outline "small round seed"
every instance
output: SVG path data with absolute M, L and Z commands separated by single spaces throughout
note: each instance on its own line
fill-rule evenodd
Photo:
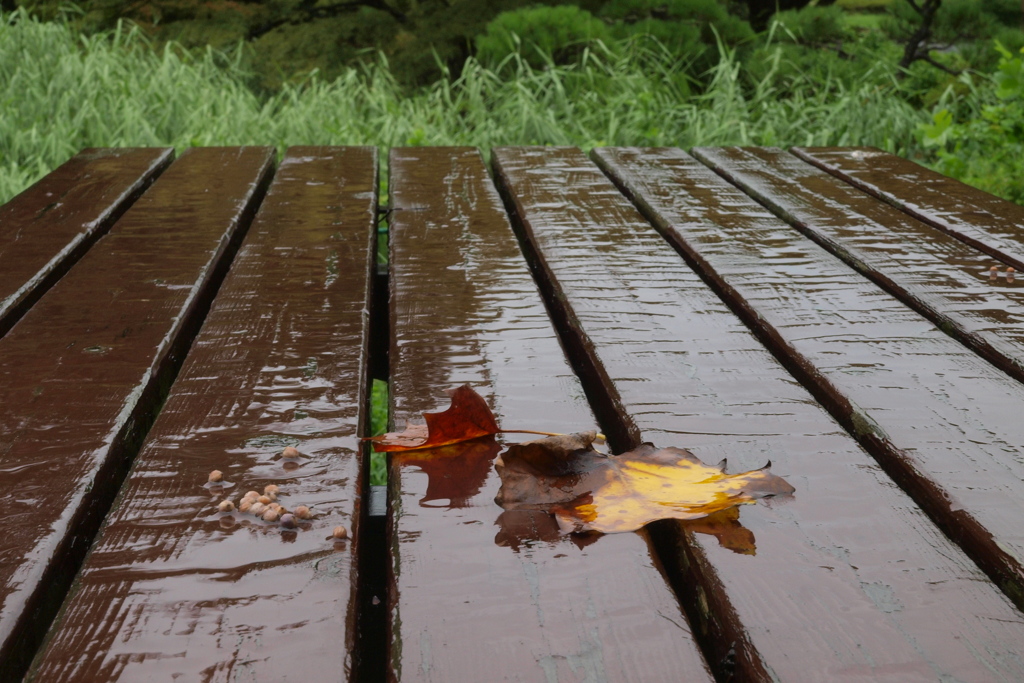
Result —
M 235 510 L 235 504 L 230 500 L 222 500 L 218 505 L 218 510 L 223 513 L 232 512 Z
M 284 448 L 281 454 L 283 458 L 296 458 L 300 457 L 300 452 L 295 447 L 289 446 Z
M 295 516 L 301 519 L 307 520 L 312 518 L 312 513 L 308 507 L 304 505 L 300 505 L 295 508 L 294 512 Z
M 269 522 L 276 522 L 279 517 L 278 511 L 272 509 L 268 509 L 263 513 L 262 518 L 263 520 Z
M 257 491 L 249 491 L 245 494 L 244 498 L 250 499 L 254 501 L 258 499 L 260 495 Z
M 263 504 L 268 505 L 273 502 L 273 500 L 270 496 L 263 495 L 258 498 L 258 501 Z
M 262 516 L 267 509 L 267 507 L 263 504 L 258 502 L 254 502 L 248 511 L 257 516 Z
M 265 486 L 264 491 L 265 495 L 276 495 L 279 491 L 279 486 L 272 484 Z
M 240 502 L 238 506 L 239 511 L 244 513 L 249 512 L 253 504 L 252 500 L 247 498 L 243 498 Z
M 281 515 L 280 522 L 282 527 L 288 529 L 293 529 L 297 527 L 297 524 L 295 516 L 291 514 L 286 513 Z
M 223 473 L 218 470 L 213 470 L 209 475 L 209 482 L 214 483 L 221 482 L 223 478 Z
M 344 526 L 340 526 L 335 527 L 332 534 L 333 538 L 338 539 L 343 539 L 347 538 L 348 534 L 347 530 Z

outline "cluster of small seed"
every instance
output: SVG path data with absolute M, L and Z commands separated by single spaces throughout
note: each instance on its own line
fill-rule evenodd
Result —
M 314 516 L 312 511 L 305 505 L 298 506 L 293 510 L 289 510 L 277 502 L 279 487 L 273 484 L 265 486 L 262 494 L 254 490 L 250 490 L 236 503 L 230 499 L 224 499 L 218 503 L 217 507 L 220 513 L 233 513 L 237 511 L 244 514 L 251 514 L 269 523 L 279 523 L 283 529 L 295 529 L 298 525 L 298 520 L 311 520 Z M 223 472 L 214 469 L 209 475 L 209 484 L 218 485 L 223 484 Z M 299 458 L 301 454 L 296 448 L 290 446 L 283 449 L 282 458 L 291 459 Z M 336 540 L 342 540 L 348 537 L 347 529 L 343 526 L 338 526 L 333 529 L 332 538 Z
M 1005 277 L 1008 282 L 1013 282 L 1015 277 L 1015 267 L 1010 266 L 1005 269 Z M 998 266 L 992 266 L 989 271 L 989 280 L 995 280 L 999 274 L 999 270 Z
M 218 511 L 222 513 L 233 513 L 236 509 L 243 514 L 251 514 L 267 522 L 273 523 L 279 522 L 283 528 L 292 529 L 298 527 L 298 520 L 309 520 L 313 518 L 313 513 L 307 506 L 301 505 L 290 511 L 277 502 L 279 487 L 273 483 L 264 487 L 263 493 L 253 490 L 249 491 L 236 503 L 230 499 L 225 499 L 219 502 L 217 506 Z M 222 472 L 215 470 L 209 474 L 209 482 L 214 483 L 220 483 L 223 478 Z

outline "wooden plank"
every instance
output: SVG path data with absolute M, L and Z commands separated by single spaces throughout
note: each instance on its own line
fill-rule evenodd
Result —
M 1024 268 L 1024 207 L 1006 201 L 897 156 L 872 147 L 794 147 L 792 152 L 803 159 L 939 229 L 1018 269 Z
M 1016 522 L 1024 493 L 1019 486 L 1022 465 L 1016 454 L 1024 387 L 988 364 L 749 199 L 743 193 L 679 150 L 658 150 L 648 155 L 632 154 L 620 164 L 623 186 L 658 228 L 688 259 L 815 395 L 860 441 L 893 477 L 996 582 L 1020 606 L 1022 532 Z M 671 184 L 675 196 L 656 190 L 656 183 Z
M 1024 664 L 1016 653 L 1024 633 L 1021 615 L 941 533 L 767 352 L 763 346 L 579 150 L 547 148 L 505 148 L 494 151 L 497 174 L 519 216 L 522 240 L 531 246 L 561 324 L 570 332 L 577 359 L 590 369 L 585 376 L 603 378 L 603 388 L 588 387 L 588 395 L 605 394 L 604 413 L 631 434 L 629 446 L 640 440 L 689 448 L 707 463 L 728 458 L 730 472 L 761 468 L 767 461 L 797 489 L 794 499 L 741 509 L 739 523 L 725 538 L 747 538 L 747 543 L 719 544 L 703 525 L 664 522 L 656 533 L 664 538 L 667 563 L 676 566 L 690 612 L 720 679 L 757 680 L 1012 679 L 1024 673 Z M 631 170 L 648 154 L 660 158 L 670 153 L 633 150 L 601 150 L 603 163 Z M 685 192 L 671 176 L 653 176 L 651 181 L 669 198 Z M 703 197 L 712 213 L 722 205 L 712 197 Z
M 354 645 L 354 589 L 358 579 L 351 545 L 324 540 L 339 523 L 358 532 L 360 436 L 365 418 L 368 295 L 374 258 L 377 178 L 376 151 L 373 147 L 292 147 L 288 152 L 120 496 L 33 671 L 33 680 L 98 682 L 156 679 L 285 681 L 349 681 Z M 271 484 L 280 486 L 280 502 L 290 508 L 305 503 L 319 512 L 308 528 L 287 530 L 243 513 L 219 514 L 215 504 Z M 221 470 L 231 487 L 221 492 L 202 488 L 212 470 Z M 279 458 L 283 445 L 296 446 L 305 456 L 298 464 Z
M 694 148 L 692 154 L 773 212 L 954 337 L 964 343 L 1004 371 L 1024 382 L 1024 280 L 990 276 L 991 258 L 975 248 L 921 222 L 777 148 L 730 148 Z
M 503 513 L 492 501 L 500 484 L 492 464 L 499 446 L 485 439 L 435 462 L 412 455 L 392 457 L 390 472 L 390 544 L 393 550 L 390 599 L 390 680 L 493 681 L 573 680 L 612 681 L 711 680 L 675 597 L 658 570 L 642 533 L 607 536 L 581 548 L 559 535 L 549 515 Z M 479 153 L 471 148 L 392 149 L 390 158 L 391 226 L 392 397 L 398 424 L 439 407 L 447 389 L 468 382 L 484 396 L 504 427 L 566 432 L 593 428 L 594 420 L 578 382 L 567 363 Z
M 126 148 L 122 149 L 85 149 L 0 208 L 0 336 L 4 335 L 14 324 L 109 228 L 171 162 L 174 150 L 165 148 Z
M 5 532 L 0 539 L 0 654 L 0 679 L 15 680 L 56 610 L 123 477 L 125 471 L 167 389 L 270 179 L 273 153 L 269 148 L 202 148 L 187 151 L 49 293 L 0 342 L 0 460 L 5 479 Z

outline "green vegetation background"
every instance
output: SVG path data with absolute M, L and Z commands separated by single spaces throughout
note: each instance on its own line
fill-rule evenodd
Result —
M 334 0 L 139 0 L 92 0 L 68 7 L 44 0 L 0 17 L 0 197 L 3 202 L 85 146 L 257 144 L 370 144 L 378 146 L 460 144 L 488 147 L 501 144 L 612 145 L 873 145 L 914 159 L 1014 201 L 1024 202 L 1024 75 L 1020 0 L 944 0 L 935 29 L 931 65 L 920 60 L 903 72 L 896 66 L 917 17 L 905 0 L 840 0 L 837 4 L 780 13 L 759 33 L 745 19 L 745 5 L 727 0 L 586 0 L 572 4 L 455 0 L 371 0 L 332 16 L 322 16 Z

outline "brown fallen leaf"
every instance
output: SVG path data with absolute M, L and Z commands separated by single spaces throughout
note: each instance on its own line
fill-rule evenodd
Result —
M 421 449 L 395 453 L 392 457 L 392 466 L 416 469 L 428 475 L 426 492 L 419 502 L 421 507 L 463 508 L 471 505 L 471 499 L 478 494 L 492 471 L 493 462 L 501 447 L 494 438 L 478 438 L 473 440 L 427 450 Z
M 607 533 L 637 530 L 651 521 L 666 518 L 695 519 L 767 496 L 793 493 L 795 489 L 783 479 L 769 472 L 770 464 L 761 469 L 734 475 L 726 474 L 724 461 L 717 467 L 708 467 L 689 451 L 671 447 L 659 449 L 648 443 L 621 455 L 609 456 L 592 449 L 595 432 L 589 432 L 548 438 L 510 446 L 495 462 L 502 484 L 495 501 L 506 509 L 542 509 L 554 514 L 564 532 L 596 531 Z
M 566 534 L 552 514 L 545 510 L 520 508 L 502 511 L 495 523 L 500 529 L 495 537 L 495 544 L 502 547 L 509 547 L 517 553 L 521 547 L 527 547 L 538 542 L 552 544 L 570 541 L 581 549 L 597 541 L 603 535 L 595 532 Z M 721 547 L 738 554 L 756 555 L 756 542 L 753 532 L 743 526 L 739 519 L 739 507 L 732 507 L 699 519 L 680 521 L 681 527 L 690 532 L 714 536 Z
M 519 552 L 521 548 L 528 548 L 537 543 L 553 544 L 565 542 L 570 542 L 582 549 L 597 541 L 602 535 L 597 533 L 577 534 L 565 534 L 560 528 L 556 519 L 548 511 L 532 509 L 503 510 L 495 522 L 499 529 L 493 542 L 500 547 L 509 547 L 515 552 Z
M 374 450 L 378 452 L 404 451 L 434 448 L 495 434 L 499 432 L 496 419 L 483 398 L 466 384 L 450 391 L 451 405 L 447 410 L 437 413 L 424 413 L 426 424 L 409 424 L 403 432 L 388 433 L 371 438 Z
M 756 555 L 756 541 L 752 531 L 742 526 L 739 520 L 739 507 L 734 507 L 710 514 L 704 518 L 682 521 L 682 527 L 691 532 L 714 536 L 721 547 L 732 551 L 738 554 Z

